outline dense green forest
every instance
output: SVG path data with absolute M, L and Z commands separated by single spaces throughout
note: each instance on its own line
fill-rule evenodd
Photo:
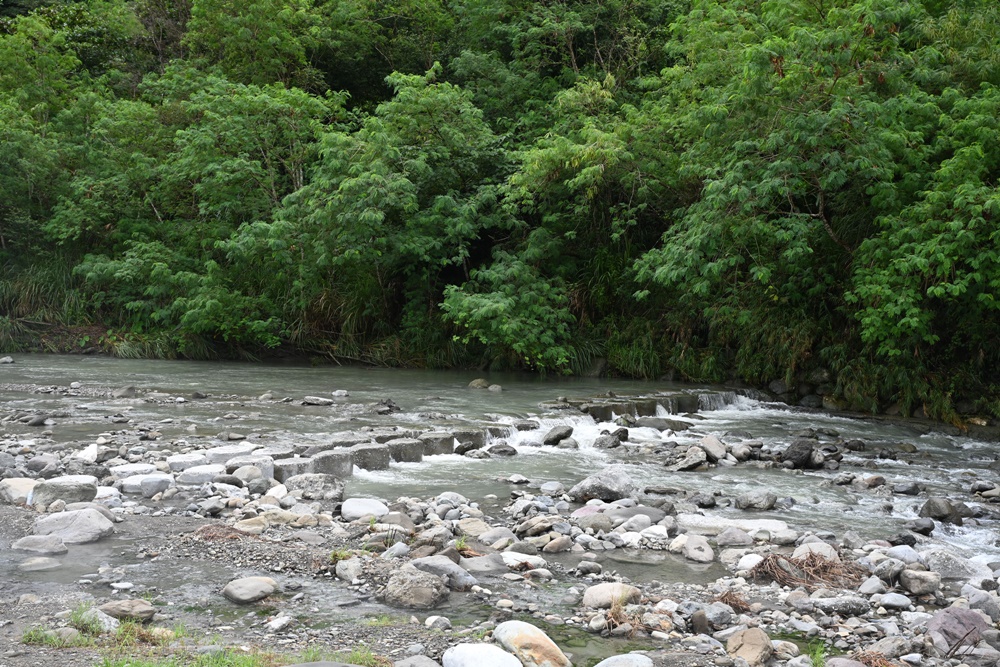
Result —
M 612 374 L 705 381 L 796 382 L 816 372 L 842 406 L 875 411 L 892 405 L 954 420 L 958 410 L 1000 413 L 1000 5 L 993 0 L 91 0 L 0 1 L 0 347 L 9 351 L 60 341 L 128 356 L 259 357 L 283 351 L 388 365 L 473 366 L 579 373 L 605 358 Z

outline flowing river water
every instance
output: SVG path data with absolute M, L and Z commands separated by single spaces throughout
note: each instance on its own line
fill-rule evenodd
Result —
M 839 470 L 794 471 L 743 464 L 697 472 L 671 472 L 647 458 L 629 466 L 639 486 L 671 487 L 732 497 L 747 491 L 773 490 L 782 500 L 774 511 L 754 513 L 754 518 L 780 519 L 799 531 L 857 532 L 863 538 L 886 537 L 900 531 L 929 495 L 958 496 L 973 504 L 968 486 L 976 479 L 995 480 L 995 443 L 937 431 L 923 424 L 852 418 L 771 403 L 749 392 L 658 382 L 490 374 L 488 380 L 502 385 L 503 392 L 469 389 L 475 373 L 280 364 L 129 360 L 85 356 L 17 355 L 15 364 L 0 366 L 0 413 L 39 409 L 57 416 L 48 428 L 54 441 L 84 447 L 103 434 L 128 426 L 113 423 L 114 416 L 126 415 L 133 423 L 155 425 L 162 439 L 182 443 L 232 430 L 262 438 L 269 444 L 324 442 L 337 433 L 369 426 L 396 426 L 404 429 L 437 430 L 473 423 L 488 425 L 491 440 L 504 440 L 518 450 L 516 457 L 476 460 L 457 455 L 429 456 L 419 463 L 395 463 L 387 470 L 371 472 L 355 469 L 345 494 L 393 500 L 401 496 L 428 498 L 445 491 L 456 491 L 480 503 L 487 515 L 499 516 L 515 488 L 504 479 L 516 473 L 536 482 L 557 481 L 568 487 L 607 464 L 621 462 L 619 451 L 598 449 L 592 445 L 602 429 L 615 428 L 576 410 L 554 410 L 544 407 L 558 397 L 646 396 L 659 398 L 658 414 L 667 416 L 668 395 L 697 395 L 699 407 L 691 430 L 665 435 L 652 428 L 630 428 L 631 441 L 692 443 L 709 433 L 724 439 L 750 437 L 780 450 L 801 430 L 816 429 L 831 439 L 864 441 L 864 451 L 846 453 Z M 722 565 L 695 565 L 665 552 L 633 552 L 621 549 L 601 554 L 601 559 L 630 578 L 708 582 L 726 574 Z M 941 525 L 932 536 L 967 556 L 1000 556 L 994 521 L 968 521 L 961 527 Z M 914 480 L 926 489 L 918 496 L 901 496 L 834 485 L 831 481 L 844 471 L 883 475 L 890 484 Z M 128 552 L 129 544 L 116 538 L 76 550 L 76 563 L 64 575 L 70 579 Z M 571 423 L 578 451 L 539 446 L 540 436 L 553 426 Z M 145 397 L 127 400 L 95 398 L 88 389 L 128 386 L 140 387 Z M 303 396 L 329 396 L 338 389 L 349 393 L 330 407 L 302 406 Z M 159 580 L 175 576 L 189 586 L 193 577 L 218 582 L 223 573 L 157 573 Z M 41 430 L 8 424 L 6 435 L 31 444 Z M 371 404 L 388 398 L 402 409 L 387 415 L 372 414 Z M 540 430 L 518 431 L 513 424 L 527 418 L 539 422 Z M 722 506 L 711 511 L 722 516 L 746 516 L 746 512 Z M 48 386 L 69 387 L 73 382 L 78 392 L 37 393 Z M 55 576 L 50 573 L 16 573 L 23 580 Z M 879 451 L 896 452 L 896 459 L 875 457 Z M 185 396 L 185 402 L 147 399 Z M 12 561 L 0 562 L 0 568 L 13 573 Z M 259 400 L 267 391 L 274 399 Z M 194 391 L 208 396 L 192 399 Z

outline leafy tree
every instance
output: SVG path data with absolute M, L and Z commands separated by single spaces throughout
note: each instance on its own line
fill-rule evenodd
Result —
M 308 62 L 308 53 L 315 43 L 314 29 L 318 20 L 310 0 L 192 0 L 191 12 L 183 42 L 193 56 L 218 67 L 228 78 L 242 83 L 261 85 L 276 83 L 313 89 L 320 85 L 321 78 Z

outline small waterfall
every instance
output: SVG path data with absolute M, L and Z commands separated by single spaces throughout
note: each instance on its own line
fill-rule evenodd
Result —
M 700 411 L 715 411 L 724 409 L 728 406 L 736 402 L 738 397 L 737 393 L 733 391 L 724 391 L 719 392 L 699 394 L 698 398 L 699 408 Z

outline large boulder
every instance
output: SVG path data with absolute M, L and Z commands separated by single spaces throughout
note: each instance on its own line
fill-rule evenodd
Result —
M 278 588 L 277 582 L 273 579 L 268 577 L 255 576 L 237 579 L 230 582 L 225 586 L 222 592 L 225 597 L 236 604 L 247 604 L 261 600 L 273 594 Z
M 817 468 L 817 457 L 813 455 L 817 441 L 807 438 L 798 438 L 791 443 L 786 449 L 782 455 L 782 461 L 786 463 L 790 463 L 793 468 L 800 469 Z
M 114 525 L 98 510 L 89 508 L 80 510 L 63 512 L 42 517 L 36 520 L 33 531 L 34 535 L 53 535 L 59 537 L 67 544 L 79 544 L 93 542 L 114 533 Z
M 42 481 L 33 488 L 29 500 L 30 504 L 37 508 L 44 508 L 57 500 L 62 500 L 67 503 L 80 502 L 90 502 L 96 497 L 98 482 L 96 477 L 88 475 L 67 475 Z
M 750 667 L 763 667 L 771 657 L 773 652 L 771 640 L 765 632 L 759 628 L 749 628 L 736 633 L 729 638 L 726 648 L 727 652 L 731 657 L 745 660 Z
M 511 654 L 492 644 L 474 643 L 476 644 L 460 644 L 447 649 L 442 657 L 442 667 L 522 667 L 522 662 Z
M 975 646 L 982 637 L 982 632 L 988 629 L 991 625 L 990 620 L 980 612 L 973 610 L 954 607 L 948 607 L 937 612 L 927 623 L 925 635 L 931 639 L 935 648 L 943 654 L 947 654 L 960 644 L 967 646 Z
M 572 667 L 570 661 L 554 642 L 542 631 L 536 627 L 523 621 L 511 620 L 500 624 L 493 630 L 493 637 L 496 642 L 519 659 L 524 667 Z
M 406 564 L 393 572 L 381 594 L 385 603 L 397 607 L 415 609 L 432 609 L 447 599 L 449 592 L 441 577 L 418 569 L 410 564 Z
M 639 491 L 631 475 L 624 466 L 609 466 L 603 470 L 582 480 L 570 489 L 569 495 L 574 501 L 583 503 L 593 499 L 599 499 L 610 502 L 624 498 L 633 497 Z

